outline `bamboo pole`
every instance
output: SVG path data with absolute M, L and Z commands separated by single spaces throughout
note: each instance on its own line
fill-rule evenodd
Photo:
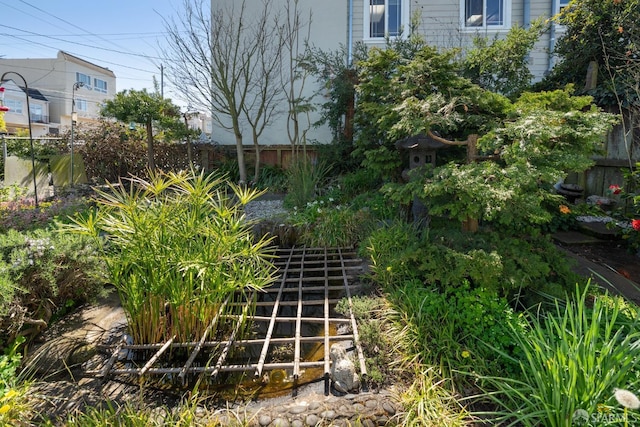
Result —
M 143 376 L 151 367 L 171 345 L 173 342 L 176 336 L 174 335 L 171 339 L 166 342 L 155 354 L 145 365 L 140 371 L 138 376 Z
M 346 277 L 344 279 L 344 286 L 348 301 L 350 317 L 352 328 L 352 332 L 354 336 L 354 343 L 357 352 L 360 365 L 361 375 L 366 378 L 367 374 L 366 364 L 362 348 L 360 342 L 357 325 L 353 312 L 353 304 L 349 287 Z M 341 262 L 342 264 L 342 256 L 340 253 Z
M 258 363 L 256 367 L 255 376 L 258 377 L 262 374 L 263 365 L 264 365 L 267 353 L 269 346 L 269 342 L 271 338 L 275 324 L 275 320 L 279 309 L 279 305 L 282 294 L 282 290 L 285 288 L 286 280 L 287 270 L 290 264 L 292 258 L 293 250 L 289 256 L 289 257 L 283 274 L 279 291 L 275 301 L 268 329 Z

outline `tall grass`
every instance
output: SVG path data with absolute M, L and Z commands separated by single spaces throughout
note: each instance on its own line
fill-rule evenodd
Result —
M 295 207 L 302 208 L 309 202 L 313 201 L 318 194 L 318 190 L 329 171 L 329 167 L 322 163 L 315 163 L 307 157 L 303 157 L 291 163 L 287 171 L 287 176 L 288 180 L 287 187 L 287 194 L 285 198 L 285 204 L 290 207 Z
M 578 291 L 564 303 L 556 302 L 554 308 L 544 315 L 528 314 L 532 327 L 529 335 L 513 329 L 512 337 L 525 354 L 521 365 L 524 380 L 515 380 L 507 378 L 484 378 L 491 390 L 485 396 L 501 409 L 495 412 L 496 421 L 506 421 L 505 425 L 568 427 L 572 425 L 576 410 L 593 417 L 603 413 L 617 410 L 614 397 L 614 388 L 637 390 L 640 385 L 637 374 L 636 362 L 640 356 L 640 337 L 638 309 L 625 303 L 622 298 L 597 293 L 594 298 L 588 285 L 584 290 Z
M 66 227 L 70 230 L 91 235 L 101 243 L 108 266 L 111 281 L 118 288 L 128 320 L 129 332 L 136 343 L 152 343 L 164 341 L 173 337 L 182 342 L 199 339 L 218 313 L 227 313 L 238 305 L 224 303 L 245 298 L 250 290 L 260 289 L 272 282 L 272 265 L 269 260 L 269 240 L 254 241 L 249 224 L 242 215 L 242 206 L 261 194 L 235 186 L 221 177 L 179 173 L 155 174 L 148 180 L 133 178 L 129 184 L 110 185 L 108 190 L 99 191 L 98 210 Z M 213 332 L 224 322 L 220 321 L 213 328 Z

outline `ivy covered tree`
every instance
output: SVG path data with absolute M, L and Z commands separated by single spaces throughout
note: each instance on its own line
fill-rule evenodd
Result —
M 164 121 L 166 126 L 167 118 L 172 123 L 178 120 L 180 113 L 179 107 L 173 104 L 170 99 L 164 99 L 158 92 L 150 93 L 145 89 L 140 91 L 131 89 L 122 91 L 116 94 L 114 99 L 106 101 L 102 107 L 101 114 L 105 117 L 112 117 L 123 122 L 131 122 L 143 125 L 146 129 L 147 141 L 148 166 L 150 170 L 155 170 L 154 151 L 154 138 L 153 131 L 154 123 L 160 123 Z

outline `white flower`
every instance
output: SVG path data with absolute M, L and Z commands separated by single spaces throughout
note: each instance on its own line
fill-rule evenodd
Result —
M 636 409 L 640 408 L 640 401 L 636 395 L 628 390 L 615 388 L 614 393 L 615 397 L 619 404 L 626 408 L 632 409 Z

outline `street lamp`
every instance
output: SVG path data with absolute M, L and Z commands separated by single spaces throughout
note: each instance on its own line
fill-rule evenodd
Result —
M 71 125 L 70 148 L 70 186 L 73 186 L 74 182 L 74 161 L 73 157 L 74 149 L 74 131 L 75 125 L 77 121 L 77 113 L 75 109 L 75 91 L 79 88 L 84 86 L 84 82 L 74 82 L 72 89 L 72 97 L 71 120 Z
M 7 74 L 14 74 L 21 78 L 24 84 L 26 95 L 26 99 L 28 122 L 29 134 L 31 155 L 32 171 L 34 188 L 35 204 L 36 210 L 38 207 L 37 180 L 36 176 L 36 172 L 32 131 L 31 113 L 29 99 L 29 91 L 27 83 L 25 78 L 20 74 L 16 72 L 12 71 L 6 71 L 0 78 L 0 82 L 4 81 Z

